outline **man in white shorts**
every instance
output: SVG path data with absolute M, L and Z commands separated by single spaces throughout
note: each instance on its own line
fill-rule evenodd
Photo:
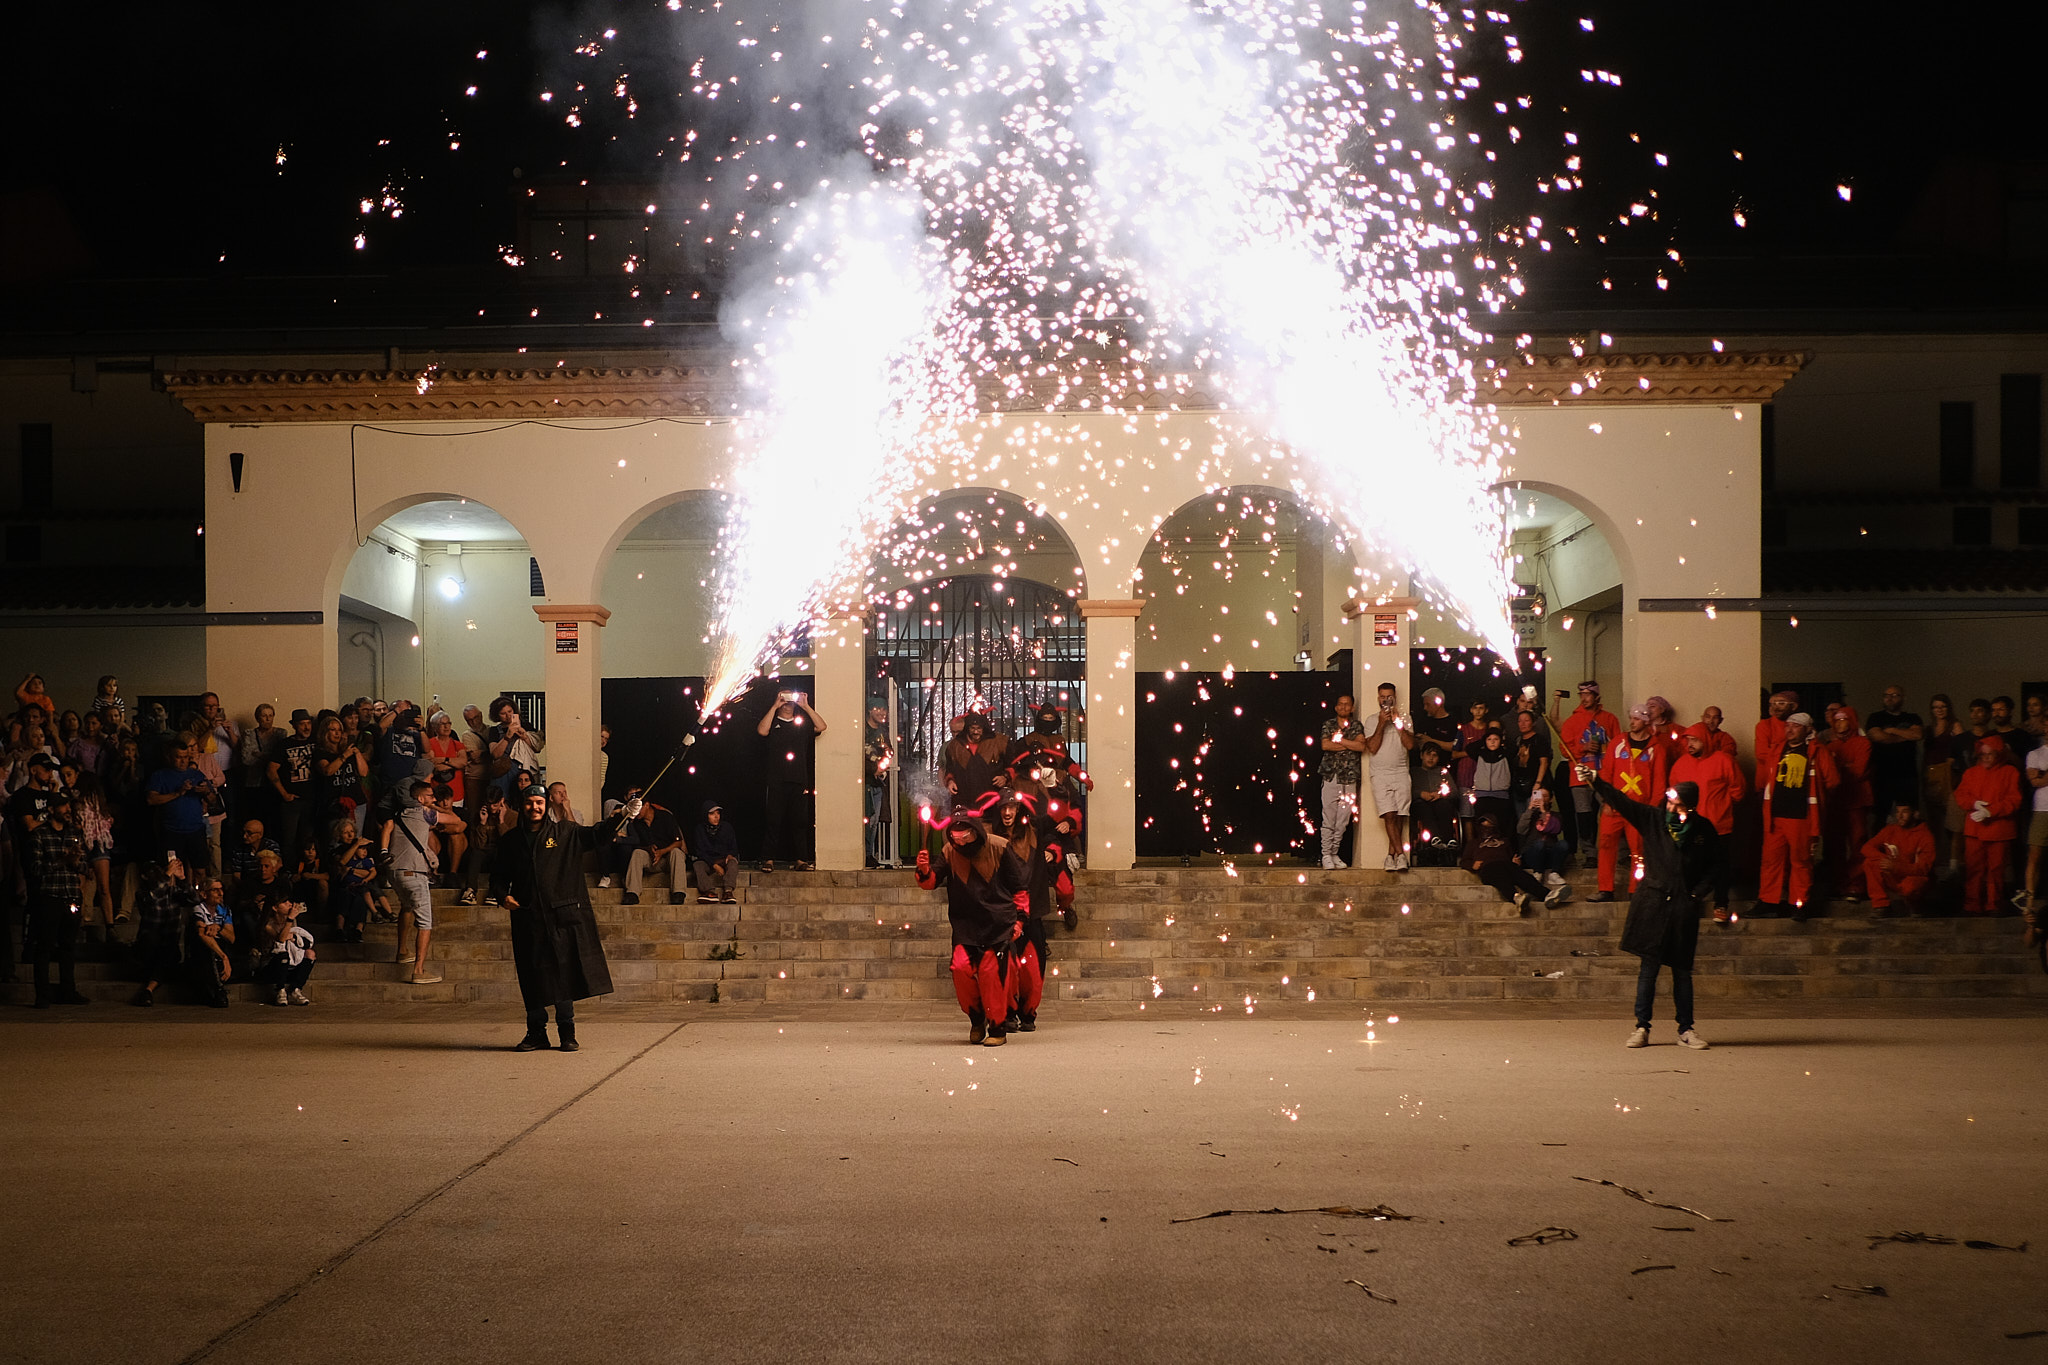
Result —
M 403 945 L 406 915 L 412 916 L 416 929 L 416 946 L 410 984 L 433 985 L 443 979 L 427 967 L 428 949 L 433 927 L 432 881 L 433 865 L 429 850 L 431 835 L 437 830 L 457 832 L 465 828 L 462 818 L 433 805 L 433 785 L 424 779 L 412 782 L 408 798 L 381 831 L 381 847 L 387 856 L 399 902 L 397 962 L 404 966 Z
M 1365 783 L 1374 806 L 1384 825 L 1389 852 L 1383 864 L 1385 871 L 1404 871 L 1408 869 L 1406 829 L 1411 793 L 1409 758 L 1415 742 L 1413 728 L 1398 711 L 1396 686 L 1383 682 L 1376 690 L 1378 710 L 1365 741 L 1368 758 Z

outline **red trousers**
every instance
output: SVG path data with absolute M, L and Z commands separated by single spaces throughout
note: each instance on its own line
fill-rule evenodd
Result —
M 1867 855 L 1863 860 L 1863 876 L 1870 900 L 1875 908 L 1888 908 L 1894 900 L 1906 909 L 1916 911 L 1929 879 L 1926 875 L 1904 875 L 1897 869 L 1882 868 L 1880 855 Z
M 992 1027 L 1000 1029 L 1010 1014 L 1012 993 L 1010 964 L 1007 954 L 997 949 L 955 945 L 951 962 L 951 971 L 958 1001 L 962 1009 L 972 1017 L 978 1013 Z
M 1815 835 L 1815 821 L 1810 818 L 1795 820 L 1774 818 L 1765 826 L 1758 898 L 1761 903 L 1803 906 L 1811 894 L 1811 843 Z
M 1866 877 L 1860 851 L 1868 838 L 1868 810 L 1862 807 L 1829 807 L 1827 814 L 1827 833 L 1824 843 L 1829 886 L 1839 895 L 1866 895 Z
M 1598 888 L 1606 893 L 1615 891 L 1616 860 L 1621 842 L 1625 835 L 1631 855 L 1640 856 L 1641 850 L 1640 835 L 1636 828 L 1614 813 L 1603 808 L 1600 815 L 1598 835 Z M 1623 888 L 1625 894 L 1632 893 L 1634 884 L 1633 869 L 1631 865 L 1628 887 Z
M 1027 1016 L 1036 1014 L 1042 1001 L 1044 982 L 1043 970 L 1036 945 L 1026 940 L 1013 958 L 1011 975 L 1012 981 L 1012 1005 L 1015 1010 Z
M 1999 899 L 2003 892 L 2005 871 L 2012 841 L 1982 839 L 1965 830 L 1965 880 L 1964 913 L 1975 915 L 1996 915 L 1999 910 Z

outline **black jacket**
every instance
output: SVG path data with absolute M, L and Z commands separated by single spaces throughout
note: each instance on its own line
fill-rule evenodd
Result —
M 549 818 L 531 830 L 522 824 L 500 837 L 493 874 L 493 890 L 501 899 L 509 894 L 518 904 L 509 911 L 514 960 L 523 999 L 530 1008 L 610 993 L 613 988 L 584 877 L 584 855 L 603 846 L 609 835 L 608 827 L 579 825 Z
M 1690 970 L 1694 962 L 1704 892 L 1708 891 L 1718 835 L 1710 821 L 1696 813 L 1688 820 L 1683 849 L 1667 828 L 1665 810 L 1627 797 L 1603 779 L 1596 779 L 1592 786 L 1608 809 L 1634 827 L 1641 837 L 1644 875 L 1635 885 L 1620 941 L 1623 951 L 1655 959 L 1674 968 Z
M 736 832 L 721 810 L 721 820 L 715 828 L 706 820 L 697 824 L 689 842 L 691 857 L 711 864 L 717 864 L 738 855 Z
M 1013 941 L 1013 931 L 1022 914 L 1015 901 L 1019 894 L 1028 894 L 1029 873 L 1019 856 L 1002 840 L 992 835 L 990 842 L 1001 846 L 993 875 L 984 879 L 967 859 L 944 849 L 932 861 L 930 878 L 919 882 L 927 891 L 941 885 L 946 887 L 953 944 L 971 947 L 999 947 Z

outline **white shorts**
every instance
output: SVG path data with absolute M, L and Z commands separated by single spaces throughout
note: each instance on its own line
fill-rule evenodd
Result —
M 1394 815 L 1405 815 L 1409 813 L 1413 782 L 1405 768 L 1397 771 L 1386 772 L 1370 770 L 1365 774 L 1365 785 L 1370 793 L 1377 814 L 1381 816 Z
M 434 926 L 431 881 L 427 874 L 407 871 L 396 871 L 392 879 L 400 901 L 400 912 L 411 911 L 414 915 L 417 928 L 423 931 L 431 931 Z

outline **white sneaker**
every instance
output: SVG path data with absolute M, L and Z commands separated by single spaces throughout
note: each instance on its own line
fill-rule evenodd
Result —
M 1400 871 L 1404 871 L 1409 870 L 1409 858 L 1405 852 L 1395 855 L 1395 870 Z
M 1649 1029 L 1645 1027 L 1637 1027 L 1628 1037 L 1625 1046 L 1629 1048 L 1641 1048 L 1649 1045 Z
M 1678 1038 L 1678 1043 L 1682 1046 L 1697 1050 L 1704 1050 L 1710 1047 L 1708 1041 L 1701 1037 L 1693 1029 L 1688 1029 L 1681 1032 Z
M 601 876 L 596 886 L 601 889 L 610 889 L 613 885 L 613 878 L 609 875 Z
M 270 1003 L 275 1006 L 284 1006 L 288 1004 L 287 993 L 284 988 L 278 988 L 275 993 L 274 997 Z
M 1338 859 L 1334 857 L 1326 856 L 1322 859 L 1322 865 L 1323 870 L 1335 870 L 1339 868 L 1340 864 Z
M 1389 854 L 1383 859 L 1383 870 L 1390 871 L 1394 871 L 1398 870 L 1395 855 Z
M 302 989 L 295 989 L 290 992 L 289 1001 L 292 1006 L 307 1006 L 312 1003 L 310 999 Z
M 1555 906 L 1565 904 L 1571 897 L 1572 889 L 1568 884 L 1560 882 L 1557 886 L 1551 889 L 1544 899 L 1546 905 Z
M 1569 886 L 1566 880 L 1559 874 L 1553 871 L 1545 875 L 1544 882 L 1546 886 L 1555 889 Z

